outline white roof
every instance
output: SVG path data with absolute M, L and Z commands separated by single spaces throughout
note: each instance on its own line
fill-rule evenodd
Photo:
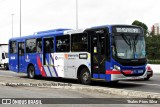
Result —
M 83 33 L 84 29 L 77 29 L 75 30 L 68 30 L 64 31 L 64 35 L 67 34 L 72 34 L 79 33 Z

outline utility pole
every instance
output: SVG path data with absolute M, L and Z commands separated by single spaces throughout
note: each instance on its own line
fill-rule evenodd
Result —
M 20 38 L 21 36 L 21 0 L 20 1 Z
M 14 31 L 13 26 L 13 16 L 16 14 L 11 14 L 12 18 L 12 39 L 13 37 L 13 29 Z

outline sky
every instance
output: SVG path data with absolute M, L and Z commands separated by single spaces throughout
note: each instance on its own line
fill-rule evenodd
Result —
M 160 23 L 160 11 L 159 13 L 160 8 L 159 3 L 160 5 L 160 0 L 78 0 L 78 27 L 79 29 L 83 28 L 87 28 L 95 26 L 105 25 L 112 24 L 132 24 L 133 20 L 138 20 L 146 24 L 148 26 L 149 30 L 153 24 L 156 23 Z M 67 28 L 76 29 L 76 0 L 21 0 L 21 32 L 22 36 L 30 35 L 34 33 L 35 32 L 53 29 L 62 28 Z M 0 0 L 0 44 L 4 43 L 8 43 L 8 39 L 12 38 L 12 15 L 10 14 L 14 14 L 13 17 L 13 37 L 19 37 L 20 35 L 20 0 Z

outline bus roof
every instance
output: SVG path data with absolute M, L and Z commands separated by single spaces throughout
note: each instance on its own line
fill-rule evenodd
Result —
M 65 28 L 58 28 L 60 29 L 55 29 L 43 31 L 36 32 L 32 35 L 25 36 L 12 38 L 9 40 L 17 40 L 28 39 L 36 37 L 36 38 L 41 37 L 49 36 L 54 35 L 63 35 L 77 33 L 81 33 L 85 30 L 87 29 L 79 29 L 74 30 Z M 88 29 L 103 28 L 107 27 L 110 28 L 113 26 L 125 26 L 137 27 L 139 26 L 132 25 L 117 24 L 113 25 L 107 25 L 97 26 L 89 28 L 86 28 Z M 111 32 L 111 29 L 110 30 Z
M 36 32 L 32 35 L 25 36 L 12 38 L 9 40 L 17 40 L 18 39 L 19 40 L 32 38 L 37 37 L 35 38 L 39 37 L 43 37 L 51 35 L 63 35 L 64 31 L 68 30 L 67 31 L 72 29 L 65 29 L 59 28 L 61 29 L 55 29 L 43 31 Z
M 139 26 L 133 25 L 121 24 L 114 24 L 110 25 L 105 25 L 92 27 L 90 28 L 99 28 L 108 27 L 109 28 L 115 26 L 124 26 L 137 27 L 141 27 Z

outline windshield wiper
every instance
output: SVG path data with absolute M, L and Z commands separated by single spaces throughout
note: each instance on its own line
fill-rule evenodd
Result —
M 134 49 L 136 53 L 136 45 L 138 42 L 138 38 L 137 40 L 138 36 L 138 33 L 135 37 L 134 42 Z
M 131 40 L 130 39 L 126 39 L 128 38 L 123 34 L 121 34 L 122 37 L 127 44 L 128 45 L 129 45 L 131 51 L 132 46 L 131 48 Z

